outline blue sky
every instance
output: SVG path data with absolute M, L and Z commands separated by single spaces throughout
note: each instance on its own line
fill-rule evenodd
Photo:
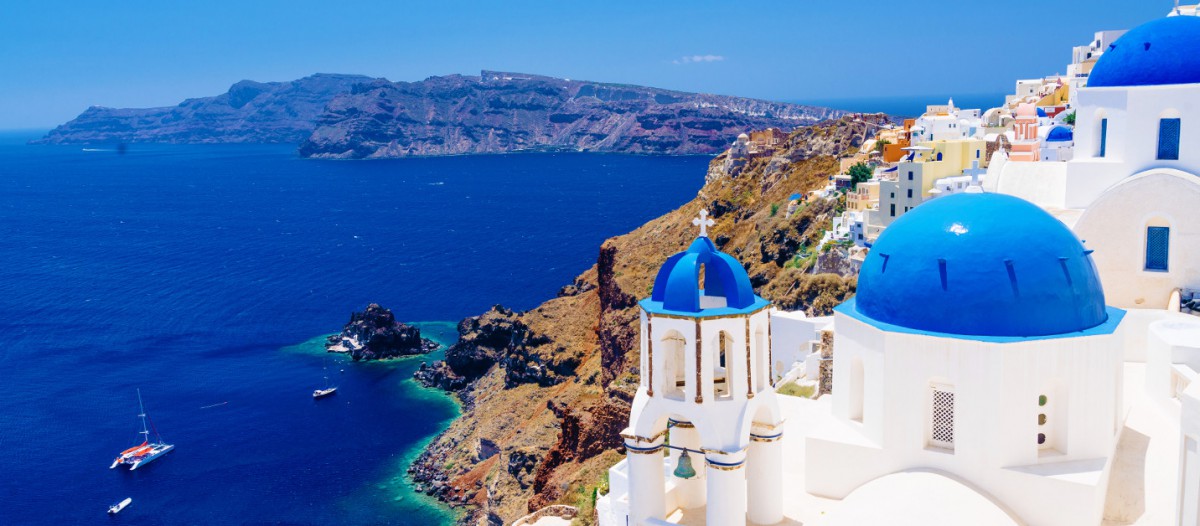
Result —
M 0 129 L 51 127 L 70 119 L 92 104 L 117 107 L 174 105 L 186 98 L 219 94 L 237 80 L 289 80 L 317 72 L 357 73 L 397 80 L 418 80 L 429 76 L 491 69 L 791 101 L 893 96 L 998 93 L 1011 91 L 1014 79 L 1063 72 L 1073 46 L 1087 42 L 1095 30 L 1127 28 L 1166 14 L 1173 2 L 1165 0 L 1085 1 L 1081 0 L 984 2 L 957 0 L 891 1 L 798 0 L 789 2 L 461 1 L 273 1 L 259 0 L 190 2 L 159 0 L 153 1 L 8 2 L 0 19 Z

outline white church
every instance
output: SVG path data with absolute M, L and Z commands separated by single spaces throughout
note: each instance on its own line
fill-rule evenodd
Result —
M 686 251 L 666 259 L 641 307 L 641 382 L 624 433 L 627 457 L 609 471 L 610 492 L 597 500 L 598 521 L 605 526 L 786 524 L 1200 525 L 1200 317 L 1189 313 L 1200 298 L 1200 149 L 1187 147 L 1200 140 L 1200 17 L 1178 16 L 1153 21 L 1126 33 L 1105 51 L 1078 92 L 1074 158 L 1061 164 L 993 159 L 982 186 L 924 203 L 896 220 L 879 236 L 861 267 L 857 295 L 823 319 L 778 311 L 755 293 L 742 266 L 707 239 L 708 220 L 700 214 L 700 235 Z M 815 380 L 823 360 L 832 362 L 832 392 L 813 399 L 779 395 L 774 390 L 788 368 Z M 831 357 L 805 356 L 820 332 L 832 343 Z

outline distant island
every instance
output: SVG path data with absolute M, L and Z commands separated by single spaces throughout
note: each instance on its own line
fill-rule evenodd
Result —
M 784 131 L 845 115 L 846 111 L 728 96 L 688 93 L 646 87 L 573 80 L 526 74 L 483 71 L 480 76 L 452 75 L 431 77 L 419 82 L 394 82 L 357 75 L 319 74 L 289 82 L 238 81 L 226 94 L 187 100 L 175 107 L 132 109 L 93 107 L 34 142 L 60 144 L 135 143 L 298 143 L 301 157 L 329 159 L 353 159 L 539 151 L 580 151 L 645 154 L 714 154 L 723 151 L 739 134 L 752 129 L 778 128 Z
M 74 119 L 53 129 L 43 138 L 32 142 L 46 144 L 186 143 L 299 143 L 307 138 L 328 102 L 339 94 L 348 92 L 355 84 L 372 81 L 371 77 L 357 75 L 317 74 L 289 82 L 258 82 L 246 80 L 235 83 L 226 93 L 211 97 L 188 99 L 173 107 L 123 109 L 92 106 Z
M 437 343 L 422 337 L 419 328 L 396 321 L 391 310 L 372 302 L 363 312 L 353 312 L 349 320 L 340 333 L 329 336 L 326 342 L 326 351 L 348 353 L 354 361 L 367 361 L 408 356 L 427 353 L 439 348 Z

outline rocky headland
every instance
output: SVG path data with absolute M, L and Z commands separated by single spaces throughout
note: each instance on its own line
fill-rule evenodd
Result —
M 424 354 L 439 348 L 437 343 L 421 337 L 420 329 L 395 320 L 393 313 L 377 304 L 371 303 L 364 311 L 352 313 L 349 321 L 340 333 L 328 336 L 325 349 L 330 352 L 344 352 L 349 354 L 354 361 L 366 361 Z
M 690 221 L 701 208 L 709 210 L 716 222 L 709 234 L 720 248 L 743 262 L 758 292 L 783 309 L 802 309 L 814 315 L 828 314 L 833 307 L 854 293 L 856 281 L 850 266 L 828 261 L 822 266 L 838 273 L 817 273 L 816 257 L 811 252 L 844 202 L 840 200 L 816 200 L 786 214 L 789 195 L 825 186 L 828 175 L 837 171 L 839 157 L 854 153 L 887 120 L 885 116 L 849 116 L 794 131 L 772 155 L 730 162 L 728 151 L 712 160 L 706 182 L 693 200 L 629 233 L 607 240 L 600 248 L 596 264 L 560 291 L 558 296 L 524 313 L 497 307 L 459 324 L 460 341 L 447 350 L 446 360 L 427 365 L 415 374 L 424 384 L 452 391 L 463 403 L 463 415 L 431 443 L 409 470 L 419 489 L 467 511 L 460 523 L 502 525 L 550 504 L 568 504 L 580 508 L 579 520 L 589 524 L 595 491 L 605 491 L 605 471 L 623 455 L 620 437 L 638 381 L 637 299 L 649 294 L 656 270 L 669 255 L 685 249 L 697 234 Z M 832 251 L 822 255 L 826 259 L 844 257 Z
M 43 138 L 32 142 L 53 144 L 174 143 L 298 143 L 310 135 L 328 102 L 337 95 L 349 91 L 355 84 L 372 81 L 370 77 L 358 75 L 318 74 L 289 82 L 260 82 L 245 80 L 233 84 L 226 93 L 211 97 L 188 99 L 175 106 L 151 108 L 113 108 L 93 106 L 74 119 L 52 130 Z
M 740 132 L 773 127 L 788 130 L 845 114 L 839 110 L 727 96 L 688 93 L 645 87 L 591 82 L 525 74 L 485 71 L 479 76 L 452 75 L 433 77 L 417 82 L 391 82 L 380 80 L 359 85 L 332 100 L 311 136 L 299 148 L 303 157 L 349 159 L 536 151 L 579 151 L 648 154 L 704 154 L 722 152 Z

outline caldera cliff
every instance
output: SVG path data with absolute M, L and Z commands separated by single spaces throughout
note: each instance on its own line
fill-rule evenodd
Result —
M 775 127 L 786 131 L 844 114 L 839 110 L 727 96 L 689 93 L 637 86 L 609 84 L 524 74 L 483 71 L 480 76 L 449 75 L 413 82 L 378 81 L 358 86 L 331 101 L 311 136 L 299 147 L 301 156 L 319 158 L 385 158 L 410 156 L 497 153 L 520 151 L 579 151 L 648 154 L 718 154 L 745 130 Z
M 829 174 L 838 172 L 838 158 L 852 153 L 886 121 L 886 116 L 845 117 L 794 131 L 774 153 L 731 163 L 726 152 L 713 159 L 705 184 L 693 200 L 629 233 L 608 240 L 600 247 L 597 263 L 560 291 L 558 296 L 527 312 L 514 312 L 499 306 L 459 324 L 462 340 L 447 350 L 446 361 L 426 365 L 416 375 L 423 383 L 453 391 L 463 401 L 464 415 L 433 441 L 410 469 L 419 489 L 466 510 L 462 524 L 506 525 L 529 512 L 557 502 L 581 507 L 581 521 L 590 522 L 594 491 L 603 489 L 605 471 L 623 455 L 619 433 L 627 423 L 629 407 L 638 382 L 637 300 L 648 295 L 657 269 L 668 256 L 685 249 L 697 234 L 690 221 L 701 208 L 709 210 L 717 224 L 709 230 L 714 243 L 745 265 L 759 294 L 785 309 L 803 309 L 812 314 L 825 314 L 855 291 L 854 275 L 814 274 L 812 250 L 844 201 L 818 199 L 787 214 L 789 196 L 825 186 Z

